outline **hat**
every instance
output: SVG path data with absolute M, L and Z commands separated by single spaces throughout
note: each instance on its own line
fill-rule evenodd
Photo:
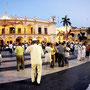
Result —
M 33 38 L 32 41 L 37 41 L 37 39 L 35 38 Z

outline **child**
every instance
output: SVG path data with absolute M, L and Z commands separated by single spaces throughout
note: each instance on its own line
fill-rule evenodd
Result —
M 0 66 L 1 64 L 2 60 L 2 56 L 0 51 Z

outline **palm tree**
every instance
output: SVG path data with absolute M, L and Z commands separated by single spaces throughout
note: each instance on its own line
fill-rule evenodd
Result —
M 66 17 L 68 16 L 66 14 L 64 18 L 63 17 L 61 23 L 63 23 L 63 26 L 66 26 L 66 41 L 68 37 L 67 26 L 70 25 L 71 25 L 70 19 Z

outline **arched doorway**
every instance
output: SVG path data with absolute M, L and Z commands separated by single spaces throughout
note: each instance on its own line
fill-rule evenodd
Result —
M 0 50 L 1 52 L 3 45 L 4 47 L 4 42 L 2 38 L 0 36 Z
M 20 43 L 24 43 L 24 38 L 22 37 L 17 37 L 15 43 L 18 43 L 16 44 Z
M 5 44 L 14 43 L 14 39 L 11 37 L 7 37 L 5 40 Z
M 41 42 L 42 42 L 42 38 L 40 37 L 36 37 L 36 39 L 40 41 Z
M 33 27 L 33 26 L 29 24 L 30 25 L 27 25 L 26 29 L 26 33 L 29 34 L 34 34 Z
M 48 37 L 45 37 L 44 40 L 46 42 L 50 41 L 49 40 Z
M 26 42 L 31 43 L 31 42 L 33 38 L 31 37 L 27 37 L 26 40 Z

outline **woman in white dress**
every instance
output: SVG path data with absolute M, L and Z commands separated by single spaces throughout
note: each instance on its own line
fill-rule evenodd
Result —
M 46 65 L 46 69 L 48 66 L 48 62 L 50 67 L 51 65 L 51 52 L 53 49 L 49 46 L 52 44 L 48 43 L 47 44 L 47 45 L 45 49 L 46 50 L 45 59 Z
M 2 60 L 2 56 L 0 51 L 0 66 L 1 64 Z
M 82 55 L 81 56 L 82 60 L 84 60 L 86 55 L 86 47 L 83 43 L 82 48 Z
M 81 43 L 79 43 L 78 48 L 78 56 L 77 58 L 80 62 L 81 60 L 82 52 L 82 48 Z

